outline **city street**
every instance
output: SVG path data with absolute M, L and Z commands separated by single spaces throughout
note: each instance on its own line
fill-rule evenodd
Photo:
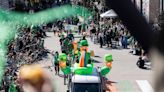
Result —
M 89 0 L 0 0 L 0 77 L 0 92 L 164 92 L 164 87 L 163 89 L 164 82 L 163 80 L 164 74 L 162 73 L 164 70 L 163 66 L 164 44 L 162 43 L 164 35 L 164 0 Z
M 94 52 L 96 57 L 92 58 L 95 60 L 95 66 L 99 66 L 99 67 L 103 66 L 103 56 L 108 53 L 113 55 L 113 68 L 112 68 L 110 73 L 107 77 L 109 80 L 110 81 L 108 85 L 107 83 L 108 91 L 109 92 L 150 92 L 152 91 L 153 81 L 152 82 L 153 76 L 153 71 L 151 70 L 147 70 L 139 69 L 136 65 L 137 59 L 138 61 L 138 56 L 133 55 L 130 53 L 130 49 L 118 49 L 120 50 L 114 49 L 107 49 L 105 45 L 103 48 L 99 48 L 99 45 L 96 45 L 92 43 L 88 37 L 89 49 L 89 51 L 93 50 Z M 45 40 L 45 48 L 46 48 L 52 51 L 57 51 L 61 52 L 60 49 L 59 38 L 52 33 L 47 33 L 48 37 Z M 66 92 L 67 88 L 64 84 L 62 76 L 56 76 L 55 74 L 53 68 L 52 68 L 47 70 L 50 72 L 47 72 L 53 77 L 53 81 L 55 85 L 56 92 Z M 39 63 L 43 66 L 52 66 L 52 57 L 53 56 L 49 55 L 49 58 Z M 53 71 L 49 71 L 51 70 L 52 69 Z M 62 72 L 59 73 L 62 74 Z

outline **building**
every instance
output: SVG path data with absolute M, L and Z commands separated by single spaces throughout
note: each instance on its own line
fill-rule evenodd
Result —
M 164 10 L 164 0 L 160 0 L 160 12 L 161 14 Z
M 0 0 L 0 8 L 9 9 L 9 1 L 7 0 Z
M 163 10 L 164 12 L 164 0 L 132 0 L 132 1 L 136 6 L 140 12 L 144 15 L 148 22 L 150 23 L 159 22 L 157 21 L 158 17 Z

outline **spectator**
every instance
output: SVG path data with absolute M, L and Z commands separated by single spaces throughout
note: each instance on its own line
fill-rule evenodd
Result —
M 59 57 L 59 53 L 57 52 L 55 52 L 54 57 L 55 70 L 55 74 L 58 75 L 59 75 L 59 63 L 58 59 Z
M 98 36 L 99 36 L 100 48 L 102 48 L 103 44 L 103 34 L 100 32 Z
M 143 58 L 141 57 L 139 57 L 139 60 L 137 62 L 137 66 L 142 69 L 145 69 L 144 64 L 145 66 L 145 61 L 141 59 Z

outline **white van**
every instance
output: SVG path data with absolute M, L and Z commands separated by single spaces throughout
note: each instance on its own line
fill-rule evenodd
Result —
M 69 91 L 68 89 L 67 92 L 105 92 L 105 90 L 103 90 L 103 87 L 102 78 L 99 73 L 97 69 L 95 67 L 93 70 L 93 74 L 91 75 L 72 75 L 70 79 L 70 81 L 68 87 Z

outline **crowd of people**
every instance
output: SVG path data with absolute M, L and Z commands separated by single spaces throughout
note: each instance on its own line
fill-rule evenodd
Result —
M 9 7 L 16 11 L 26 12 L 30 12 L 31 13 L 36 12 L 49 8 L 58 6 L 66 4 L 69 4 L 70 2 L 70 0 L 9 0 Z
M 105 25 L 100 25 L 100 27 L 93 26 L 90 30 L 90 34 L 91 42 L 92 40 L 95 44 L 99 43 L 100 44 L 100 48 L 105 47 L 103 46 L 114 48 L 118 48 L 129 49 L 127 48 L 131 47 L 131 53 L 133 53 L 135 55 L 141 55 L 142 53 L 142 48 L 137 42 L 134 38 L 126 28 L 120 21 L 121 20 L 115 19 L 109 19 L 108 21 L 103 24 L 107 24 Z
M 19 68 L 20 67 L 25 64 L 29 64 L 38 62 L 38 61 L 42 60 L 42 58 L 46 57 L 48 52 L 44 47 L 44 38 L 46 35 L 43 30 L 38 27 L 33 27 L 29 28 L 24 28 L 20 29 L 15 40 L 11 42 L 8 46 L 7 62 L 6 65 L 5 74 L 2 82 L 1 89 L 4 90 L 6 91 L 4 92 L 8 92 L 8 91 L 10 87 L 11 83 L 16 82 L 17 77 L 17 73 Z

